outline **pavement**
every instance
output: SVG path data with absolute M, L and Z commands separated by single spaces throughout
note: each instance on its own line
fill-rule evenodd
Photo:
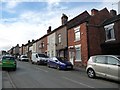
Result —
M 74 68 L 73 66 L 74 70 L 79 71 L 86 72 L 86 68 L 81 66 L 81 67 L 74 66 Z

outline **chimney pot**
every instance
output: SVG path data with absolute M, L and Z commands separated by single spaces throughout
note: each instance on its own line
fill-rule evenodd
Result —
M 96 9 L 92 9 L 91 12 L 92 17 L 93 16 L 97 14 L 98 12 L 98 10 Z
M 117 15 L 117 14 L 116 10 L 110 10 L 110 15 L 113 17 Z

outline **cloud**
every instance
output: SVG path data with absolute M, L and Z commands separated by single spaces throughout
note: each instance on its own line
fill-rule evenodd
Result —
M 2 19 L 2 23 L 0 23 L 0 50 L 2 50 L 4 48 L 9 49 L 13 46 L 16 46 L 16 44 L 25 44 L 29 41 L 28 40 L 36 39 L 35 40 L 41 37 L 47 33 L 47 30 L 49 26 L 52 26 L 52 30 L 53 30 L 61 25 L 61 19 L 62 13 L 65 13 L 69 18 L 69 20 L 73 18 L 81 13 L 86 10 L 89 12 L 91 8 L 91 6 L 84 5 L 86 6 L 73 7 L 68 9 L 68 6 L 62 6 L 60 3 L 61 0 L 52 1 L 50 0 L 50 2 L 48 2 L 48 7 L 52 8 L 51 9 L 47 9 L 44 11 L 33 11 L 29 10 L 21 12 L 18 17 L 12 18 L 7 19 L 9 18 Z M 97 7 L 99 8 L 97 9 L 103 9 L 105 6 L 110 8 L 110 5 L 106 4 L 108 3 L 103 3 Z M 18 3 L 11 5 L 10 4 L 6 7 L 14 10 L 15 7 L 17 7 Z M 49 6 L 50 5 L 52 6 Z

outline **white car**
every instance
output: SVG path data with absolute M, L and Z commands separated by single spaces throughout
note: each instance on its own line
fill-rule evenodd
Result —
M 114 55 L 98 55 L 94 56 L 91 56 L 89 60 L 88 61 L 86 70 L 88 77 L 93 78 L 97 76 L 105 78 L 114 80 L 119 81 L 120 81 L 120 56 Z
M 26 55 L 21 55 L 20 57 L 20 61 L 27 61 L 28 63 L 29 59 Z

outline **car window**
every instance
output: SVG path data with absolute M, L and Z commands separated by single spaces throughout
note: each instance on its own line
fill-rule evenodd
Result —
M 104 64 L 106 63 L 106 57 L 104 56 L 99 56 L 95 58 L 95 62 L 97 63 Z
M 119 63 L 118 60 L 113 57 L 108 57 L 108 64 L 113 65 L 117 65 Z
M 9 57 L 5 56 L 7 57 L 3 57 L 2 60 L 15 60 L 15 58 L 13 57 Z
M 22 56 L 22 58 L 27 58 L 27 56 Z
M 38 54 L 39 57 L 49 58 L 47 55 L 43 54 Z
M 120 59 L 120 56 L 116 57 L 119 59 Z

